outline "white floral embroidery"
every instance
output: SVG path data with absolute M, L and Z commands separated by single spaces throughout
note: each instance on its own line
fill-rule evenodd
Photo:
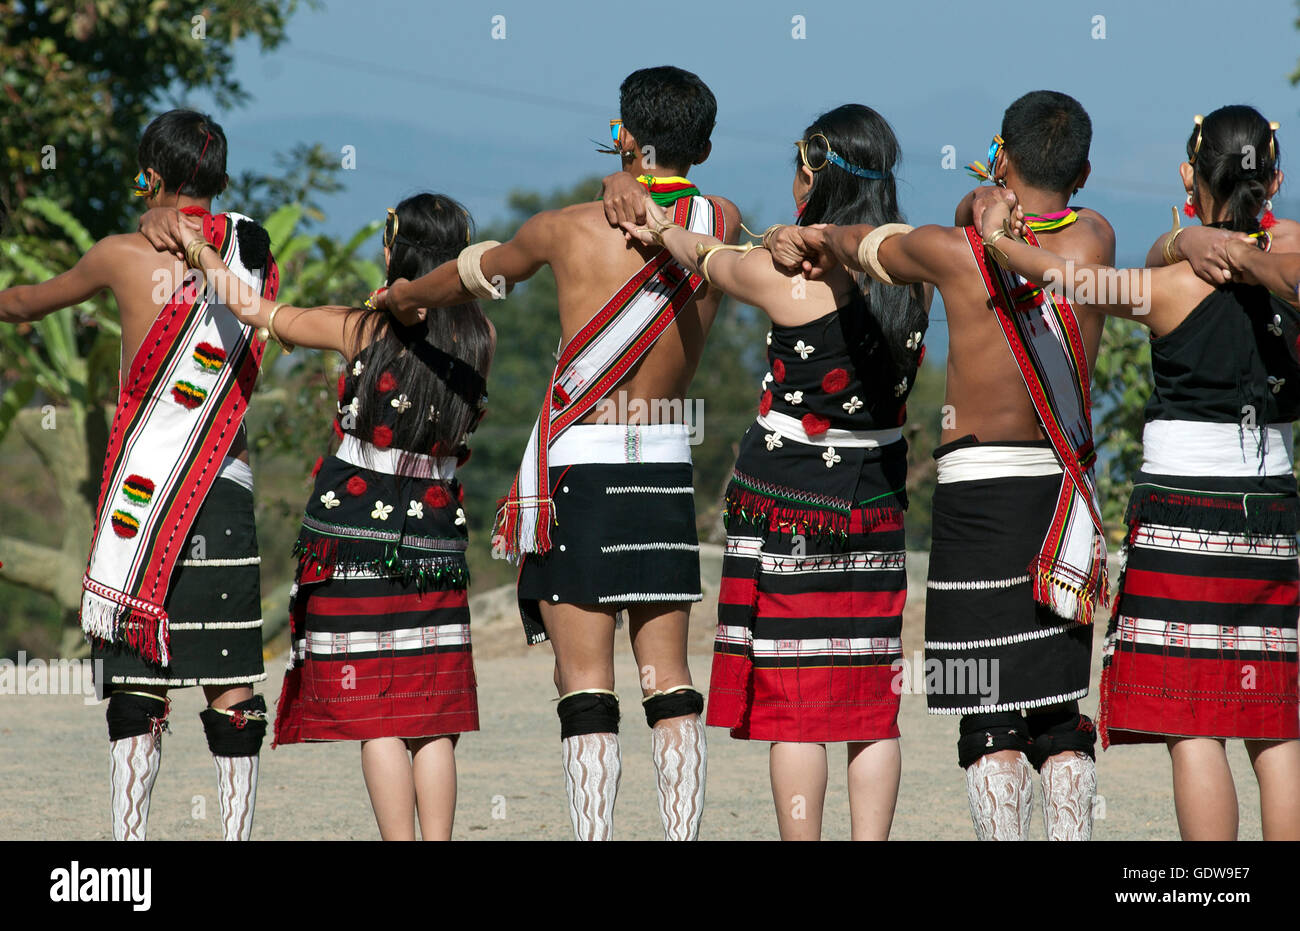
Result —
M 834 447 L 828 447 L 822 456 L 828 469 L 841 461 L 842 457 L 836 453 Z
M 906 343 L 907 348 L 914 351 L 920 346 L 923 334 L 919 331 L 914 331 L 909 338 Z
M 359 377 L 364 369 L 364 365 L 361 361 L 357 360 L 354 364 L 352 368 L 352 374 Z
M 766 344 L 770 347 L 772 340 L 772 331 L 769 329 L 766 336 Z
M 810 354 L 811 354 L 815 351 L 815 347 L 809 344 L 805 344 L 803 340 L 799 340 L 793 348 L 795 352 L 799 354 L 802 360 L 806 360 Z
M 843 403 L 842 407 L 847 413 L 852 414 L 863 407 L 863 403 L 855 394 L 848 401 Z
M 900 383 L 894 387 L 894 392 L 897 397 L 901 397 L 907 390 L 908 384 L 908 378 L 904 377 Z
M 431 405 L 430 408 L 430 412 L 428 417 L 428 421 L 433 422 L 438 420 L 438 413 L 435 406 Z
M 374 519 L 387 520 L 393 509 L 394 505 L 385 505 L 381 500 L 376 500 L 375 507 L 370 516 Z
M 1282 336 L 1281 319 L 1280 315 L 1275 314 L 1272 319 L 1267 328 L 1269 332 L 1276 336 Z
M 803 392 L 797 390 L 785 394 L 785 400 L 794 405 L 802 404 Z
M 343 503 L 337 497 L 332 490 L 320 496 L 320 500 L 327 510 L 339 506 Z
M 466 519 L 464 511 L 462 508 L 458 508 L 456 512 L 456 518 L 454 523 L 458 526 L 466 524 Z
M 354 417 L 359 416 L 359 398 L 354 397 L 348 405 L 340 405 L 338 409 L 340 414 L 349 414 Z
M 773 381 L 774 377 L 770 371 L 765 375 L 761 384 L 761 388 L 766 389 L 769 383 Z
M 772 451 L 775 448 L 784 446 L 779 434 L 775 433 L 765 434 L 765 440 L 768 451 Z
M 405 394 L 399 394 L 399 396 L 390 401 L 390 405 L 398 410 L 398 414 L 403 413 L 412 406 L 408 398 Z
M 423 502 L 411 500 L 407 513 L 407 516 L 423 519 Z
M 1269 376 L 1267 381 L 1273 394 L 1279 393 L 1285 383 L 1286 379 L 1284 378 L 1277 378 L 1273 376 Z

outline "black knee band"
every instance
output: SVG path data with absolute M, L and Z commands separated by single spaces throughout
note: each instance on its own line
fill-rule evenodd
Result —
M 154 732 L 160 733 L 166 725 L 168 705 L 164 698 L 116 691 L 110 695 L 106 710 L 106 717 L 110 742 Z
M 1095 760 L 1096 729 L 1092 720 L 1078 712 L 1076 707 L 1070 710 L 1056 711 L 1043 714 L 1031 714 L 1027 716 L 1027 724 L 1032 741 L 1032 747 L 1029 759 L 1038 771 L 1049 757 L 1055 754 L 1070 751 L 1080 752 Z
M 642 702 L 648 726 L 653 727 L 661 720 L 682 716 L 702 713 L 704 705 L 704 697 L 700 692 L 692 688 L 682 688 L 665 693 L 653 695 Z
M 561 724 L 561 739 L 595 733 L 618 733 L 619 713 L 618 699 L 613 695 L 602 693 L 580 693 L 567 696 L 560 700 L 557 711 Z
M 210 707 L 200 713 L 210 751 L 214 756 L 233 757 L 255 756 L 259 753 L 267 728 L 267 708 L 263 696 L 256 695 L 249 699 L 235 704 L 223 712 Z
M 1026 722 L 1018 712 L 1007 712 L 966 715 L 960 721 L 958 747 L 959 765 L 964 769 L 976 762 L 982 756 L 1006 750 L 1018 751 L 1028 755 L 1032 749 Z

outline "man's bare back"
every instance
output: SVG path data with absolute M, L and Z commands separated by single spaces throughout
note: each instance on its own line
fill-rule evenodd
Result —
M 970 433 L 983 442 L 1040 440 L 1044 438 L 1035 409 L 1026 390 L 1022 376 L 991 307 L 991 303 L 963 228 L 929 227 L 915 231 L 942 238 L 947 270 L 935 283 L 942 296 L 949 329 L 945 410 L 941 440 L 945 444 Z M 1108 222 L 1097 212 L 1079 208 L 1079 221 L 1056 231 L 1037 233 L 1041 245 L 1079 264 L 1114 265 L 1114 234 Z M 1096 359 L 1105 316 L 1080 307 L 1078 314 L 1090 371 Z
M 653 258 L 660 248 L 629 241 L 622 231 L 611 227 L 599 202 L 576 205 L 540 215 L 530 222 L 540 221 L 547 245 L 543 257 L 555 274 L 563 342 L 571 340 L 628 280 Z M 652 348 L 608 396 L 619 399 L 612 413 L 628 412 L 629 422 L 639 422 L 643 411 L 678 410 L 679 406 L 655 403 L 683 399 L 697 368 L 708 333 L 719 309 L 721 292 L 705 288 L 678 313 L 675 322 L 661 335 Z M 721 198 L 709 198 L 723 208 L 728 242 L 734 242 L 740 216 L 733 204 Z M 610 422 L 611 414 L 598 407 L 583 422 Z M 647 402 L 644 406 L 632 403 L 639 399 Z
M 83 259 L 88 283 L 99 282 L 95 290 L 106 288 L 112 291 L 118 305 L 122 332 L 121 377 L 125 379 L 144 340 L 171 294 L 180 287 L 186 273 L 186 265 L 173 255 L 159 251 L 139 232 L 106 237 L 95 245 Z M 245 431 L 241 428 L 228 454 L 247 463 L 248 455 Z

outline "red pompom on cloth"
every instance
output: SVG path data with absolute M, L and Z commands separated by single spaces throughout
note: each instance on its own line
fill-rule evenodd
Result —
M 338 379 L 337 388 L 338 401 L 340 402 L 343 400 L 345 391 L 345 374 L 340 374 Z
M 314 479 L 318 475 L 323 465 L 324 457 L 322 456 L 317 458 L 311 471 L 311 475 Z
M 779 359 L 775 359 L 772 364 L 771 368 L 773 376 L 776 382 L 780 383 L 784 381 L 786 374 L 785 367 L 783 361 Z
M 807 413 L 800 420 L 806 434 L 811 437 L 826 433 L 830 426 L 829 419 L 821 417 L 813 413 Z
M 337 418 L 332 422 L 332 427 L 339 440 L 344 440 L 344 432 Z
M 438 509 L 446 507 L 451 503 L 451 498 L 447 491 L 440 485 L 431 485 L 424 494 L 423 498 L 424 502 L 432 508 Z
M 457 484 L 457 498 L 458 502 L 463 504 L 465 495 L 464 486 L 458 483 Z
M 898 415 L 897 426 L 902 426 L 905 424 L 907 415 L 907 408 L 905 403 L 899 407 Z
M 1266 231 L 1277 225 L 1277 219 L 1271 210 L 1266 210 L 1262 216 L 1260 222 L 1260 229 Z
M 351 495 L 359 497 L 365 493 L 368 487 L 366 482 L 361 476 L 353 476 L 346 482 L 346 489 Z
M 393 439 L 393 435 L 392 431 L 388 426 L 380 425 L 374 428 L 372 436 L 372 442 L 377 448 L 385 449 L 391 446 Z
M 766 416 L 771 409 L 773 398 L 771 390 L 764 392 L 760 399 L 759 408 L 759 412 L 761 416 Z
M 917 364 L 919 368 L 923 362 L 925 357 L 927 347 L 923 344 L 918 355 Z
M 393 390 L 397 386 L 397 382 L 394 376 L 389 371 L 385 371 L 380 376 L 377 383 L 377 389 L 381 392 L 388 392 Z
M 841 368 L 835 368 L 828 372 L 824 377 L 821 383 L 823 390 L 830 394 L 836 393 L 844 389 L 849 384 L 849 377 L 847 372 Z

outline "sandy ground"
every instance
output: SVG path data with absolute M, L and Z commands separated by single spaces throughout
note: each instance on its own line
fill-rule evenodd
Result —
M 458 751 L 459 795 L 455 838 L 567 840 L 571 835 L 564 795 L 549 646 L 526 648 L 507 594 L 499 590 L 474 598 L 475 650 L 483 730 L 463 738 Z M 79 695 L 5 695 L 0 703 L 0 839 L 110 839 L 106 728 L 101 705 L 87 705 Z M 256 839 L 378 839 L 365 791 L 356 744 L 293 745 L 273 750 L 263 749 L 255 834 Z M 892 834 L 894 839 L 967 840 L 973 837 L 962 774 L 955 759 L 956 719 L 928 716 L 923 695 L 903 695 L 900 718 L 903 754 L 902 786 Z M 204 703 L 199 689 L 184 689 L 174 693 L 171 733 L 165 738 L 163 764 L 151 806 L 149 833 L 151 839 L 219 839 L 215 776 L 198 717 Z M 1167 752 L 1160 746 L 1120 747 L 1100 754 L 1097 839 L 1177 839 Z M 775 819 L 768 781 L 767 744 L 733 740 L 725 730 L 709 729 L 708 801 L 701 834 L 709 840 L 776 839 Z M 648 734 L 636 705 L 627 701 L 622 735 L 623 775 L 616 811 L 617 839 L 661 839 Z M 705 559 L 706 599 L 694 612 L 691 665 L 697 684 L 707 685 L 719 562 Z M 824 818 L 824 838 L 848 839 L 848 814 L 843 747 L 831 745 L 831 779 Z M 1258 790 L 1240 741 L 1228 748 L 1241 802 L 1242 839 L 1259 839 Z M 910 566 L 914 581 L 903 630 L 905 656 L 922 647 L 923 557 Z M 636 669 L 624 635 L 619 636 L 617 679 L 622 692 L 635 695 Z M 1082 702 L 1086 713 L 1095 714 L 1104 623 L 1097 624 L 1092 694 Z M 261 689 L 271 703 L 279 693 L 284 660 L 279 655 L 267 661 L 270 678 Z M 1042 833 L 1041 808 L 1035 813 L 1035 831 Z

